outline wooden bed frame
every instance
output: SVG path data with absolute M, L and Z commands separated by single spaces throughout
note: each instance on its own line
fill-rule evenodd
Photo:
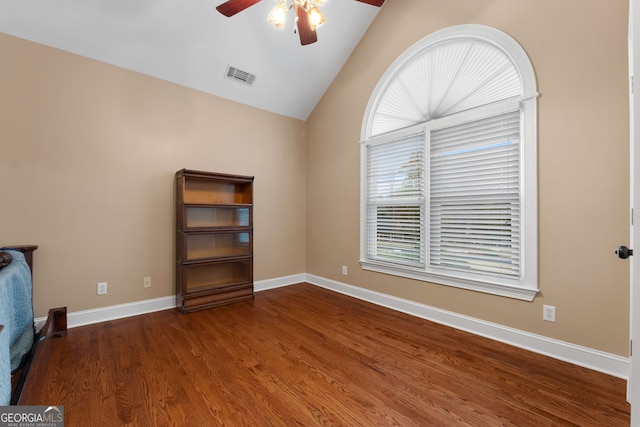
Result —
M 53 339 L 64 336 L 67 330 L 67 307 L 50 308 L 44 327 L 37 333 L 32 347 L 22 368 L 12 375 L 11 381 L 12 385 L 11 405 L 40 405 L 45 403 L 39 401 L 40 394 L 42 389 L 42 380 L 45 376 L 51 355 L 53 344 Z M 34 245 L 2 246 L 0 250 L 16 250 L 22 252 L 32 273 L 33 271 L 33 253 L 38 247 Z

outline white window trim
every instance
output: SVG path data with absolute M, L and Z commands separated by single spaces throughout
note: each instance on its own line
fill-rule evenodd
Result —
M 535 78 L 532 66 L 525 52 L 515 40 L 508 35 L 494 28 L 477 25 L 461 25 L 436 32 L 415 44 L 395 61 L 378 83 L 369 101 L 363 120 L 361 132 L 361 221 L 360 264 L 364 270 L 388 274 L 528 301 L 532 301 L 539 292 L 538 282 L 537 157 L 537 96 Z M 518 285 L 494 279 L 480 280 L 467 278 L 460 274 L 443 274 L 424 268 L 403 266 L 367 258 L 367 198 L 366 178 L 367 170 L 366 145 L 385 139 L 386 134 L 371 136 L 371 129 L 375 110 L 385 89 L 405 63 L 422 51 L 435 43 L 451 38 L 471 35 L 492 43 L 509 55 L 520 73 L 524 91 L 524 95 L 518 99 L 501 102 L 489 108 L 504 109 L 507 103 L 520 103 L 522 118 L 521 138 L 524 142 L 521 148 L 520 157 L 521 191 L 528 197 L 521 197 L 522 245 L 521 255 L 522 263 L 522 279 Z M 412 126 L 405 131 L 415 133 L 423 131 L 428 134 L 430 128 L 443 126 L 451 118 L 445 117 L 422 124 Z M 469 120 L 473 119 L 474 113 L 470 112 Z M 461 119 L 457 114 L 456 121 Z M 397 130 L 392 133 L 397 136 Z

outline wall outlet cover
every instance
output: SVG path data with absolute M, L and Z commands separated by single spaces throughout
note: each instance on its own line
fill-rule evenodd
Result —
M 543 320 L 551 322 L 555 322 L 556 320 L 556 310 L 555 306 L 545 305 L 543 305 Z
M 97 295 L 106 295 L 107 293 L 107 282 L 101 282 L 97 283 Z

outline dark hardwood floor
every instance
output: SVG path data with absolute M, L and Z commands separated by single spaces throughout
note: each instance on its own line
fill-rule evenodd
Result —
M 64 405 L 66 426 L 214 426 L 218 425 L 239 426 L 512 426 L 629 426 L 629 406 L 625 400 L 626 381 L 360 301 L 306 283 L 257 293 L 255 300 L 186 315 L 171 310 L 71 329 L 66 337 L 55 341 L 52 361 L 38 401 L 31 404 Z

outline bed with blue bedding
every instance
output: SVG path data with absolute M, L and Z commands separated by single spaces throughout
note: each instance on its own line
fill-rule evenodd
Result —
M 0 406 L 12 404 L 37 404 L 37 392 L 43 385 L 38 383 L 46 369 L 51 349 L 51 338 L 63 335 L 66 331 L 66 307 L 51 309 L 45 325 L 37 335 L 35 330 L 32 297 L 32 253 L 38 246 L 17 246 L 8 248 L 0 248 L 0 324 L 1 328 L 0 333 Z M 25 394 L 30 396 L 31 402 L 21 400 Z
M 22 252 L 12 250 L 2 251 L 11 257 L 11 262 L 0 270 L 0 324 L 4 326 L 3 330 L 0 334 L 0 376 L 3 380 L 0 384 L 0 405 L 9 405 L 11 397 L 11 373 L 17 371 L 33 346 L 35 335 L 33 310 L 31 298 L 32 290 L 31 271 Z M 5 254 L 2 259 L 7 259 Z

